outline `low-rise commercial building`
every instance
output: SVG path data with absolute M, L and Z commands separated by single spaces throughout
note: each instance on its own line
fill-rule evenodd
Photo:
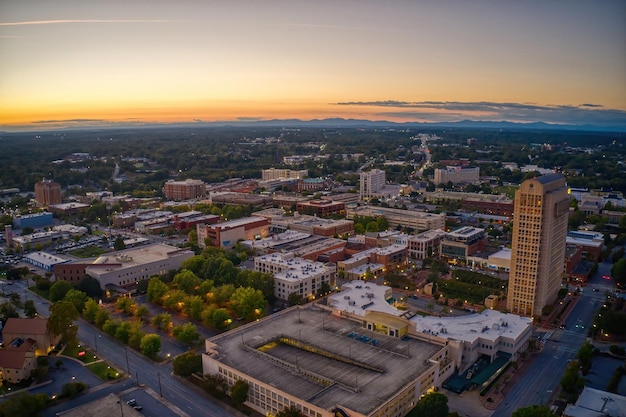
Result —
M 322 289 L 322 284 L 326 284 L 329 289 L 334 287 L 336 278 L 336 266 L 333 264 L 317 262 L 297 257 L 290 253 L 274 253 L 266 255 L 254 257 L 254 267 L 255 271 L 272 274 L 274 277 L 274 296 L 281 300 L 288 300 L 289 296 L 294 293 L 300 295 L 303 299 L 312 298 Z
M 196 227 L 198 238 L 198 245 L 202 248 L 209 246 L 230 249 L 234 248 L 237 243 L 242 240 L 257 240 L 269 237 L 269 221 L 265 218 L 256 216 L 245 218 L 214 224 L 198 223 Z
M 440 256 L 450 262 L 465 262 L 469 256 L 484 249 L 488 241 L 488 237 L 484 229 L 466 226 L 456 229 L 444 235 L 440 245 Z
M 247 381 L 249 388 L 246 405 L 265 415 L 274 415 L 287 408 L 294 407 L 307 417 L 358 416 L 365 417 L 403 417 L 412 409 L 422 395 L 437 387 L 454 372 L 454 363 L 450 357 L 451 347 L 443 343 L 430 343 L 410 337 L 401 340 L 382 331 L 363 327 L 362 317 L 353 318 L 318 304 L 310 304 L 302 307 L 294 307 L 206 340 L 205 351 L 202 355 L 203 373 L 223 377 L 230 389 L 237 380 Z M 401 337 L 407 335 L 406 324 Z M 388 315 L 383 315 L 391 320 L 399 320 Z
M 348 207 L 346 209 L 346 218 L 352 219 L 356 216 L 370 216 L 376 218 L 383 217 L 387 220 L 389 228 L 393 229 L 399 226 L 409 229 L 415 232 L 419 232 L 434 229 L 445 229 L 445 214 L 436 214 L 410 210 L 406 210 L 383 207 L 373 206 Z
M 169 200 L 180 201 L 204 198 L 206 194 L 206 184 L 201 180 L 191 179 L 187 179 L 183 181 L 168 180 L 164 185 L 163 190 L 164 197 Z
M 105 254 L 101 256 L 85 268 L 85 273 L 99 281 L 102 289 L 118 288 L 132 288 L 140 281 L 156 275 L 163 275 L 172 270 L 179 269 L 184 261 L 194 256 L 192 251 L 162 244 L 150 244 Z

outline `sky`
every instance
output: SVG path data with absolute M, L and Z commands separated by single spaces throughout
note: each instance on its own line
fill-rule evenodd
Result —
M 610 125 L 626 127 L 626 0 L 537 0 L 515 1 L 487 0 L 174 0 L 1 0 L 0 5 L 0 130 L 35 126 L 39 128 L 122 123 L 241 121 L 297 118 L 303 120 L 340 117 L 401 122 L 431 122 L 473 120 Z

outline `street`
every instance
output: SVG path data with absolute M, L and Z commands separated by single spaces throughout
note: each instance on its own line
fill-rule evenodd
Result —
M 598 270 L 590 280 L 588 285 L 577 297 L 576 303 L 565 320 L 566 330 L 555 330 L 547 340 L 542 352 L 536 355 L 526 372 L 522 375 L 511 389 L 507 390 L 505 399 L 492 414 L 493 417 L 509 417 L 516 409 L 534 404 L 548 404 L 553 394 L 559 387 L 560 381 L 570 361 L 575 358 L 580 347 L 585 343 L 589 329 L 593 322 L 595 311 L 599 308 L 606 298 L 605 291 L 613 289 L 613 282 L 602 278 L 602 276 L 608 274 L 612 265 L 608 262 L 598 263 Z M 598 288 L 599 292 L 594 292 L 591 288 Z
M 80 396 L 76 399 L 59 404 L 46 411 L 43 415 L 52 416 L 52 412 L 60 412 L 102 397 L 112 392 L 117 393 L 136 385 L 141 384 L 150 388 L 190 416 L 225 417 L 233 417 L 231 413 L 226 411 L 213 402 L 198 395 L 173 377 L 171 361 L 167 361 L 163 364 L 157 364 L 132 349 L 128 348 L 101 330 L 79 318 L 78 325 L 78 338 L 101 358 L 117 369 L 130 373 L 130 377 L 118 383 L 108 385 L 86 395 Z M 49 315 L 49 302 L 35 294 L 26 291 L 26 282 L 18 281 L 13 284 L 14 291 L 28 293 L 28 297 L 34 299 L 39 314 L 45 318 Z

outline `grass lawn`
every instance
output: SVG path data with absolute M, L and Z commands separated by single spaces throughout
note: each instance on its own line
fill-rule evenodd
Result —
M 63 351 L 62 354 L 65 356 L 71 357 L 79 360 L 86 364 L 92 363 L 98 359 L 95 354 L 87 349 L 83 346 L 79 344 L 68 345 Z M 82 355 L 81 352 L 85 352 Z
M 81 258 L 87 258 L 96 257 L 101 255 L 106 252 L 106 250 L 97 246 L 91 245 L 81 249 L 78 249 L 68 252 L 72 255 Z
M 96 362 L 98 363 L 93 363 L 86 366 L 89 370 L 103 380 L 106 381 L 118 379 L 123 374 L 115 369 L 111 367 L 105 362 Z

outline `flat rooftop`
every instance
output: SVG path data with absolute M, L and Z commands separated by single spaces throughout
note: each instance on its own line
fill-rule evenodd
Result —
M 122 267 L 125 268 L 152 263 L 160 260 L 169 259 L 171 254 L 176 253 L 181 254 L 189 251 L 172 246 L 163 244 L 151 244 L 138 247 L 105 254 L 96 259 L 93 263 L 95 265 L 99 264 L 118 263 L 122 263 Z
M 258 321 L 206 340 L 207 351 L 216 360 L 288 394 L 295 396 L 328 411 L 339 404 L 366 416 L 434 365 L 427 361 L 443 347 L 410 338 L 404 340 L 372 332 L 361 327 L 360 323 L 333 315 L 327 310 L 316 304 L 300 307 L 292 307 Z
M 417 315 L 409 320 L 416 325 L 416 331 L 451 339 L 461 340 L 473 343 L 479 338 L 487 340 L 495 340 L 500 337 L 504 337 L 514 339 L 518 338 L 528 327 L 532 326 L 532 321 L 530 318 L 518 316 L 513 314 L 507 314 L 494 310 L 486 310 L 479 314 L 474 314 L 466 316 L 443 317 L 431 316 L 421 316 Z M 441 331 L 445 328 L 445 333 Z

